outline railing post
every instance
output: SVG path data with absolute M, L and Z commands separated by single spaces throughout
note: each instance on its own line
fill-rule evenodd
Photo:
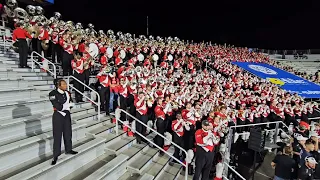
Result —
M 31 69 L 34 70 L 34 52 L 32 52 L 31 55 L 31 61 L 32 61 L 31 65 Z
M 116 125 L 115 130 L 116 128 L 116 135 L 118 136 L 119 131 L 118 126 L 118 121 L 120 118 L 121 111 L 118 107 L 115 112 Z
M 229 141 L 227 142 L 226 143 L 227 147 L 223 161 L 228 164 L 229 164 L 230 160 L 230 158 L 231 148 L 234 136 L 233 134 L 234 130 L 233 128 L 229 128 L 229 132 L 227 140 Z M 228 167 L 225 167 L 224 169 L 224 173 L 223 173 L 226 177 L 228 174 Z
M 98 121 L 101 122 L 101 108 L 100 110 L 101 106 L 101 101 L 100 103 L 101 99 L 100 101 L 100 95 L 96 96 L 98 97 L 98 107 L 97 105 L 98 111 Z
M 68 76 L 67 81 L 67 90 L 70 91 L 70 76 Z
M 275 129 L 275 133 L 273 138 L 274 144 L 277 142 L 277 137 L 279 133 L 279 122 L 278 122 L 274 125 L 276 125 Z

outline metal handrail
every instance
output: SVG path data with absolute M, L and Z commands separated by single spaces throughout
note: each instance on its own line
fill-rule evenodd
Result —
M 224 166 L 225 165 L 239 177 L 240 179 L 245 180 L 246 180 L 243 176 L 234 169 L 228 164 L 224 162 Z M 224 175 L 223 177 L 227 179 Z
M 125 124 L 124 122 L 120 120 L 121 111 L 122 112 L 126 114 L 135 120 L 136 120 L 136 124 L 138 122 L 145 127 L 159 136 L 168 141 L 172 143 L 171 144 L 179 149 L 183 152 L 184 152 L 186 156 L 185 155 L 186 159 L 188 157 L 188 153 L 181 147 L 172 141 L 168 139 L 164 136 L 162 135 L 158 132 L 146 125 L 138 119 L 127 112 L 119 108 L 117 108 L 115 112 L 116 126 L 116 134 L 117 136 L 119 132 L 118 125 L 118 121 L 119 121 L 125 126 L 131 129 L 130 125 Z M 180 164 L 185 167 L 185 180 L 189 179 L 188 178 L 188 162 L 185 162 L 185 164 L 178 159 L 174 157 L 174 156 L 170 154 L 161 147 L 160 147 L 152 141 L 150 140 L 140 133 L 136 131 L 134 132 L 137 134 L 159 149 L 170 157 L 175 160 Z
M 74 90 L 81 94 L 87 99 L 91 101 L 93 103 L 98 107 L 98 120 L 100 123 L 100 114 L 101 116 L 100 109 L 100 97 L 99 93 L 94 90 L 90 87 L 86 85 L 86 84 L 82 82 L 78 79 L 73 76 L 68 76 L 67 80 L 67 84 L 68 84 L 67 90 L 70 91 L 70 87 Z M 72 86 L 70 86 L 70 78 L 71 78 L 76 81 L 83 85 L 85 87 L 90 90 L 96 94 L 98 98 L 98 102 L 95 102 L 95 100 L 93 100 L 85 95 L 85 94 L 79 91 L 79 90 Z
M 280 123 L 283 124 L 286 128 L 290 128 L 288 126 L 281 121 L 276 121 L 272 122 L 260 123 L 250 124 L 242 125 L 238 125 L 230 126 L 230 128 L 246 127 L 254 126 L 265 125 L 272 124 L 276 124 Z
M 44 66 L 40 64 L 42 63 L 36 62 L 38 61 L 34 59 L 34 54 L 35 54 L 46 60 L 48 63 L 49 64 L 53 66 L 53 72 L 48 68 L 49 69 L 45 69 L 52 75 L 53 75 L 54 79 L 56 79 L 56 65 L 44 57 L 38 53 L 34 51 L 33 50 L 31 54 L 32 66 L 32 70 L 34 70 L 34 63 L 35 63 L 41 67 L 42 67 Z

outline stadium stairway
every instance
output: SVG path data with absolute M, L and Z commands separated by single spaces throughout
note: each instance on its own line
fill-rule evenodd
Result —
M 52 106 L 48 98 L 48 94 L 54 87 L 53 82 L 53 78 L 46 73 L 39 69 L 26 69 L 18 68 L 18 54 L 5 50 L 1 41 L 0 44 L 1 50 L 0 57 L 0 161 L 0 180 L 5 179 L 11 180 L 42 179 L 54 180 L 61 179 L 65 180 L 76 179 L 98 180 L 101 179 L 117 179 L 121 180 L 138 179 L 144 180 L 161 179 L 169 180 L 178 179 L 184 179 L 184 174 L 181 166 L 177 164 L 170 166 L 169 163 L 170 157 L 166 155 L 160 156 L 158 150 L 151 148 L 146 144 L 137 144 L 134 137 L 128 137 L 124 131 L 120 130 L 118 135 L 115 134 L 115 124 L 111 124 L 111 118 L 102 115 L 100 122 L 97 119 L 97 113 L 90 102 L 79 103 L 71 110 L 73 138 L 73 146 L 74 150 L 79 152 L 76 156 L 61 154 L 55 167 L 50 165 L 52 158 L 52 143 L 53 143 L 51 118 L 52 112 Z M 148 138 L 153 138 L 155 134 L 150 134 Z M 27 63 L 30 67 L 31 60 Z M 168 150 L 172 153 L 173 148 Z

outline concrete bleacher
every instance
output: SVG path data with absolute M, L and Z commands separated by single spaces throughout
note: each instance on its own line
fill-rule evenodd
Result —
M 151 148 L 146 144 L 137 144 L 134 137 L 128 137 L 121 129 L 119 135 L 115 134 L 115 125 L 111 123 L 111 117 L 107 117 L 102 114 L 100 123 L 97 119 L 97 112 L 90 102 L 79 103 L 71 110 L 73 137 L 73 146 L 74 150 L 80 152 L 75 156 L 63 154 L 60 156 L 56 165 L 51 167 L 53 138 L 52 135 L 52 106 L 47 95 L 54 87 L 52 77 L 40 69 L 24 69 L 18 68 L 18 54 L 7 50 L 10 44 L 6 42 L 6 47 L 3 46 L 3 41 L 0 41 L 0 125 L 0 179 L 18 180 L 33 179 L 46 179 L 51 180 L 62 179 L 66 180 L 75 179 L 86 179 L 90 180 L 109 179 L 118 179 L 122 180 L 133 179 L 143 179 L 147 180 L 158 179 L 184 179 L 184 174 L 181 165 L 169 166 L 170 157 L 166 155 L 160 156 L 158 150 Z M 155 134 L 150 134 L 147 138 L 153 138 Z M 27 64 L 31 66 L 31 59 Z M 172 153 L 172 148 L 168 150 Z
M 275 60 L 279 62 L 284 65 L 292 67 L 295 71 L 302 72 L 302 73 L 305 72 L 308 74 L 312 74 L 313 75 L 320 70 L 320 55 L 308 55 L 309 58 L 307 59 L 295 59 L 294 60 L 293 55 L 286 55 L 286 59 L 283 59 L 282 60 L 281 55 L 270 55 L 270 58 Z

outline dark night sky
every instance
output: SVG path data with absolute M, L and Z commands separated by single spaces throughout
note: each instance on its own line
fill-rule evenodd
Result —
M 55 5 L 45 8 L 47 13 L 52 15 L 52 12 L 57 11 L 61 13 L 64 20 L 71 20 L 75 22 L 80 22 L 84 24 L 93 23 L 97 30 L 102 29 L 107 30 L 112 28 L 115 32 L 120 31 L 135 34 L 146 34 L 146 16 L 149 15 L 149 33 L 155 36 L 177 36 L 181 39 L 185 39 L 200 41 L 205 40 L 220 43 L 226 43 L 238 46 L 279 49 L 297 49 L 320 48 L 320 39 L 318 33 L 320 29 L 319 21 L 320 13 L 320 3 L 315 0 L 311 1 L 306 0 L 294 1 L 287 1 L 283 0 L 273 1 L 260 1 L 244 0 L 233 1 L 229 0 L 193 1 L 150 1 L 146 2 L 138 1 L 120 1 L 114 0 L 114 2 L 106 0 L 56 0 Z

